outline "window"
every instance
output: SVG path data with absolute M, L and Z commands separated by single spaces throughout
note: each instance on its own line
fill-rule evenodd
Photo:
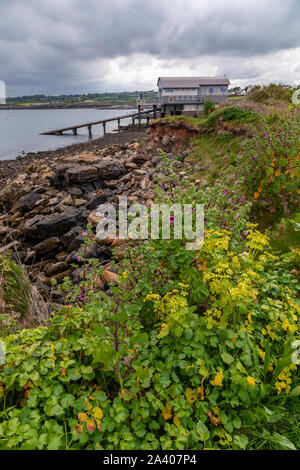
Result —
M 214 93 L 214 88 L 209 88 L 209 93 L 212 94 Z
M 221 87 L 221 91 L 222 93 L 226 93 L 227 92 L 227 88 L 225 87 Z

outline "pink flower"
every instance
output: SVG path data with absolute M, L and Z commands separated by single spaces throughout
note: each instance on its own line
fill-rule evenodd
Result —
M 226 190 L 223 191 L 224 194 L 228 194 L 228 191 Z
M 78 263 L 79 262 L 81 261 L 81 257 L 79 255 L 77 258 Z
M 81 294 L 80 299 L 81 301 L 85 301 L 86 297 L 86 295 L 85 294 Z
M 87 232 L 83 232 L 82 235 L 84 236 L 88 236 L 88 233 Z
M 170 223 L 174 223 L 175 219 L 174 215 L 173 217 L 172 215 L 169 220 L 170 220 Z

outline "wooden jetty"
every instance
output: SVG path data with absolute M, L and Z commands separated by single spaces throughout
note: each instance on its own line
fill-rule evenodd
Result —
M 153 115 L 154 120 L 159 112 L 161 116 L 161 108 L 159 104 L 153 104 L 152 109 L 142 110 L 141 105 L 138 105 L 138 111 L 134 113 L 124 115 L 110 118 L 106 119 L 82 124 L 74 125 L 67 127 L 44 132 L 39 135 L 61 135 L 65 132 L 72 131 L 74 135 L 78 135 L 78 129 L 87 127 L 89 132 L 89 137 L 92 138 L 92 126 L 98 125 L 102 125 L 104 134 L 106 133 L 106 123 L 114 121 L 118 121 L 118 130 L 120 131 L 121 124 L 121 120 L 124 119 L 132 118 L 132 122 L 133 128 L 135 125 L 135 121 L 138 120 L 138 127 L 141 127 L 141 119 L 146 119 L 148 125 L 151 115 Z

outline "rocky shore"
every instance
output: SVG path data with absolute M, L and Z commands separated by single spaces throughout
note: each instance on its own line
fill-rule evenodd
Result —
M 51 282 L 54 278 L 58 284 L 68 275 L 76 283 L 80 281 L 81 271 L 80 261 L 78 257 L 83 240 L 82 234 L 89 222 L 95 228 L 99 220 L 95 210 L 100 204 L 109 203 L 117 205 L 120 196 L 127 196 L 129 203 L 137 202 L 144 203 L 149 207 L 153 204 L 157 178 L 162 175 L 160 165 L 161 161 L 157 151 L 159 147 L 165 150 L 174 161 L 175 165 L 180 168 L 183 164 L 177 160 L 178 156 L 185 157 L 189 152 L 178 145 L 180 154 L 172 153 L 176 148 L 176 136 L 165 131 L 160 136 L 155 127 L 150 127 L 147 132 L 128 131 L 117 134 L 108 134 L 103 138 L 53 151 L 31 154 L 13 161 L 0 162 L 0 254 L 12 248 L 20 261 L 25 267 L 31 281 L 45 301 L 51 304 L 60 304 L 62 300 Z M 101 288 L 107 288 L 107 283 L 116 277 L 109 266 L 112 255 L 112 248 L 120 242 L 118 239 L 101 241 L 96 238 L 87 255 L 88 258 L 98 258 L 105 269 L 101 281 Z M 74 269 L 73 264 L 79 264 L 78 268 Z
M 7 185 L 7 181 L 14 178 L 20 174 L 25 172 L 27 166 L 34 161 L 38 161 L 48 163 L 57 158 L 66 155 L 74 155 L 80 152 L 92 152 L 100 148 L 103 148 L 109 145 L 130 143 L 136 140 L 142 141 L 146 136 L 146 130 L 144 126 L 140 130 L 132 129 L 132 126 L 125 126 L 120 133 L 108 133 L 104 136 L 97 139 L 74 144 L 56 149 L 47 151 L 31 152 L 12 160 L 0 160 L 0 189 Z

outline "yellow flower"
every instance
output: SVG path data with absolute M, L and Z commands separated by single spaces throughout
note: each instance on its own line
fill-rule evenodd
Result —
M 218 386 L 222 387 L 223 385 L 223 375 L 221 367 L 216 375 L 214 379 L 209 382 L 214 386 Z
M 166 421 L 170 419 L 171 419 L 172 415 L 172 410 L 173 406 L 168 403 L 163 407 L 162 411 L 162 415 L 163 417 Z
M 258 354 L 259 352 L 259 357 L 263 360 L 261 361 L 265 361 L 265 351 L 264 351 L 261 349 L 259 349 Z
M 98 407 L 94 407 L 93 412 L 94 417 L 100 419 L 104 418 L 103 417 L 103 413 L 102 410 Z
M 249 375 L 246 379 L 249 384 L 253 387 L 255 386 L 256 382 L 254 378 L 250 376 Z
M 88 417 L 86 413 L 81 412 L 81 413 L 78 414 L 78 418 L 80 422 L 86 422 L 88 419 Z

